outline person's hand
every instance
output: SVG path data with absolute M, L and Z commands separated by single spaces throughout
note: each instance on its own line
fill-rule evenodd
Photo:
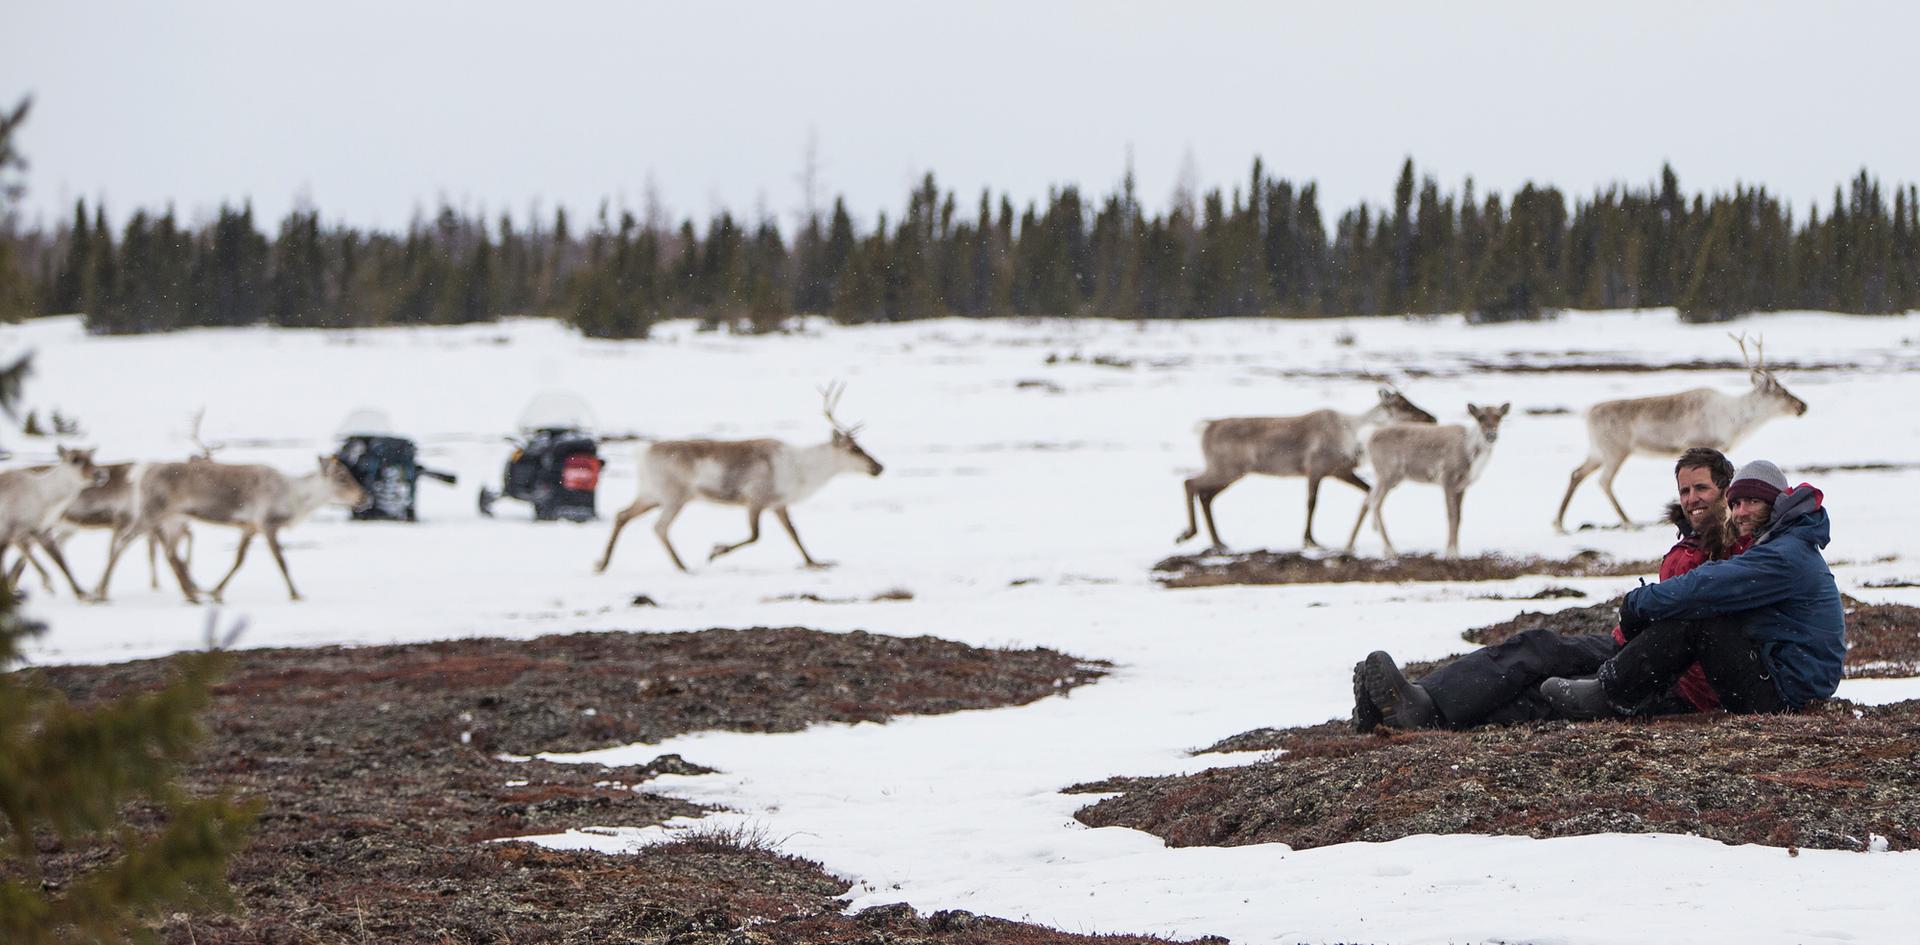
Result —
M 1639 632 L 1653 622 L 1640 614 L 1633 606 L 1634 593 L 1629 593 L 1622 601 L 1619 614 L 1619 625 L 1624 636 L 1630 640 Z

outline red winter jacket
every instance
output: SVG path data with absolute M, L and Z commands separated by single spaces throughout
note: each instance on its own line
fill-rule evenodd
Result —
M 1670 517 L 1682 529 L 1683 537 L 1664 556 L 1659 571 L 1659 580 L 1664 582 L 1689 571 L 1711 559 L 1700 538 L 1693 534 L 1682 513 L 1675 506 L 1670 508 Z M 1699 711 L 1711 711 L 1720 707 L 1718 695 L 1707 681 L 1701 666 L 1695 662 L 1676 683 L 1674 690 Z M 1750 547 L 1753 539 L 1749 536 L 1737 539 L 1727 551 L 1726 558 L 1738 555 Z M 1621 628 L 1616 624 L 1612 634 L 1617 645 L 1624 646 L 1627 641 Z

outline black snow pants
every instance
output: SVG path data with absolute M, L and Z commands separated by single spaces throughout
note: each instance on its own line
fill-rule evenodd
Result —
M 1567 635 L 1541 628 L 1521 632 L 1497 644 L 1484 647 L 1430 673 L 1418 680 L 1450 727 L 1462 730 L 1489 724 L 1510 724 L 1551 718 L 1552 712 L 1537 687 L 1548 678 L 1591 676 L 1620 651 L 1611 634 Z
M 1747 639 L 1737 618 L 1728 617 L 1697 621 L 1660 620 L 1643 629 L 1596 673 L 1615 708 L 1630 712 L 1667 692 L 1693 662 L 1700 662 L 1707 680 L 1728 711 L 1738 713 L 1769 713 L 1783 711 L 1786 707 L 1773 680 L 1770 665 L 1758 646 Z

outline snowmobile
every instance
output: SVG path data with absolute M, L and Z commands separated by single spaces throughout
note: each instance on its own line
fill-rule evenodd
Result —
M 339 431 L 342 441 L 335 456 L 351 473 L 368 495 L 368 503 L 351 511 L 351 518 L 358 521 L 377 520 L 417 521 L 416 492 L 419 478 L 426 477 L 450 484 L 458 483 L 455 475 L 420 465 L 417 460 L 415 442 L 396 434 L 383 411 L 364 409 L 351 413 Z
M 519 436 L 507 438 L 515 447 L 505 466 L 502 489 L 497 493 L 483 485 L 478 496 L 478 509 L 483 516 L 492 517 L 494 504 L 503 497 L 530 503 L 536 521 L 564 520 L 582 522 L 596 519 L 595 497 L 603 461 L 599 458 L 596 439 L 588 431 L 592 425 L 584 404 L 572 395 L 552 392 L 536 397 L 522 414 Z

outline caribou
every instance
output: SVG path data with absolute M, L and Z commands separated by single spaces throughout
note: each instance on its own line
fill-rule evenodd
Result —
M 0 556 L 8 549 L 16 549 L 22 559 L 6 576 L 9 592 L 17 590 L 17 580 L 24 562 L 31 560 L 31 547 L 37 542 L 66 577 L 77 596 L 84 596 L 59 550 L 46 536 L 84 489 L 101 482 L 105 474 L 92 462 L 93 450 L 70 449 L 63 446 L 57 448 L 58 462 L 50 466 L 0 472 Z
M 639 493 L 632 503 L 618 512 L 597 573 L 606 572 L 620 533 L 631 520 L 657 508 L 661 512 L 652 527 L 677 570 L 688 571 L 668 537 L 672 523 L 687 503 L 697 498 L 723 505 L 744 506 L 748 513 L 749 535 L 740 542 L 715 544 L 708 557 L 709 562 L 759 540 L 761 515 L 771 508 L 798 550 L 807 568 L 831 567 L 812 558 L 802 543 L 789 514 L 789 506 L 808 498 L 842 472 L 879 476 L 884 468 L 855 441 L 861 426 L 846 427 L 833 415 L 845 386 L 832 385 L 823 391 L 824 414 L 832 429 L 828 442 L 799 448 L 775 439 L 722 440 L 700 439 L 656 441 L 639 452 Z
M 1201 444 L 1206 466 L 1200 474 L 1184 481 L 1188 528 L 1174 540 L 1179 544 L 1196 536 L 1195 503 L 1203 513 L 1214 551 L 1226 549 L 1217 532 L 1211 506 L 1218 494 L 1247 474 L 1306 477 L 1307 483 L 1307 516 L 1303 543 L 1306 548 L 1318 548 L 1312 529 L 1321 480 L 1330 476 L 1370 494 L 1371 486 L 1355 472 L 1365 459 L 1362 443 L 1370 430 L 1390 422 L 1433 424 L 1436 417 L 1416 406 L 1393 387 L 1379 388 L 1379 403 L 1363 413 L 1350 414 L 1324 409 L 1298 416 L 1229 418 L 1207 421 L 1202 427 Z M 1350 549 L 1365 515 L 1364 502 L 1361 518 L 1357 519 L 1347 545 Z
M 1709 447 L 1728 453 L 1770 418 L 1805 415 L 1808 405 L 1785 388 L 1764 363 L 1763 339 L 1757 339 L 1750 357 L 1744 335 L 1730 336 L 1738 344 L 1752 387 L 1740 395 L 1730 395 L 1706 387 L 1673 394 L 1600 402 L 1590 407 L 1585 416 L 1590 443 L 1588 456 L 1573 472 L 1553 523 L 1556 532 L 1565 534 L 1564 518 L 1576 489 L 1592 472 L 1600 471 L 1599 486 L 1626 528 L 1634 524 L 1611 489 L 1614 478 L 1627 457 L 1636 454 L 1676 456 L 1693 447 Z
M 1387 556 L 1397 555 L 1384 525 L 1383 506 L 1388 493 L 1403 480 L 1437 485 L 1444 489 L 1449 533 L 1444 557 L 1457 558 L 1462 503 L 1465 491 L 1479 477 L 1489 459 L 1502 422 L 1509 411 L 1510 403 L 1496 407 L 1467 405 L 1473 425 L 1437 425 L 1395 424 L 1381 427 L 1370 436 L 1367 449 L 1378 481 L 1361 516 L 1372 515 Z M 1346 551 L 1353 552 L 1351 541 Z
M 226 587 L 242 565 L 254 535 L 263 536 L 286 583 L 291 601 L 302 600 L 291 578 L 277 534 L 329 503 L 357 508 L 368 500 L 365 492 L 346 467 L 332 456 L 321 456 L 317 471 L 296 477 L 262 465 L 227 464 L 199 458 L 177 463 L 155 463 L 146 468 L 139 480 L 137 522 L 115 539 L 97 595 L 102 600 L 116 559 L 134 537 L 157 538 L 189 603 L 199 603 L 199 591 L 169 537 L 178 535 L 188 519 L 240 528 L 241 539 L 233 566 L 209 594 L 215 602 L 221 601 Z
M 113 539 L 133 527 L 137 516 L 138 483 L 145 464 L 118 463 L 101 467 L 106 474 L 100 483 L 85 490 L 66 510 L 52 537 L 54 544 L 62 544 L 77 531 L 83 529 L 108 530 L 110 535 L 109 550 Z M 150 588 L 159 590 L 157 554 L 162 538 L 149 534 L 147 544 Z M 190 548 L 191 536 L 183 522 L 166 540 L 178 549 L 186 542 Z M 105 594 L 105 572 L 91 597 L 96 600 L 103 599 Z M 183 560 L 190 556 L 190 551 L 182 553 Z
M 64 545 L 76 531 L 84 529 L 104 529 L 114 538 L 133 525 L 136 514 L 137 483 L 143 467 L 134 463 L 117 463 L 98 467 L 102 474 L 97 482 L 86 487 L 64 511 L 59 522 L 48 532 L 35 536 L 35 542 L 50 554 L 64 556 Z M 26 566 L 33 566 L 42 584 L 50 593 L 53 588 L 48 572 L 31 553 L 24 553 L 15 565 L 11 577 L 17 582 L 20 571 Z M 148 543 L 148 555 L 150 586 L 157 590 L 159 586 L 157 564 L 158 540 L 150 537 Z M 92 596 L 82 591 L 69 572 L 65 574 L 76 597 L 82 599 L 98 599 L 101 593 L 97 588 Z M 184 525 L 170 540 L 177 546 L 192 539 Z

